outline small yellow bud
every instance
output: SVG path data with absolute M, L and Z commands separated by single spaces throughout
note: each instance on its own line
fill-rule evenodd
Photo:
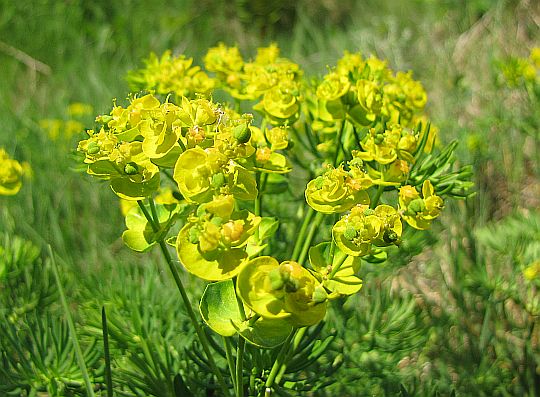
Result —
M 243 233 L 244 229 L 243 225 L 239 222 L 230 221 L 223 225 L 222 230 L 222 234 L 224 238 L 225 239 L 230 242 L 232 241 L 236 241 L 240 239 Z

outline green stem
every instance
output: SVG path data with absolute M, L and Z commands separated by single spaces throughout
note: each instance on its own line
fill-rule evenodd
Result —
M 237 351 L 236 370 L 236 385 L 237 391 L 236 393 L 237 397 L 244 397 L 243 374 L 243 362 L 245 347 L 245 339 L 241 336 L 239 336 Z
M 137 203 L 139 206 L 145 217 L 150 224 L 154 232 L 158 232 L 159 230 L 159 226 L 155 223 L 153 218 L 148 211 L 144 205 L 142 201 L 143 200 L 138 200 Z
M 212 355 L 207 337 L 200 325 L 193 309 L 190 301 L 174 263 L 166 245 L 164 238 L 162 236 L 158 241 L 160 248 L 175 282 L 182 299 L 185 308 L 207 357 L 209 365 L 216 376 L 219 384 L 225 397 L 229 395 L 229 391 L 221 372 L 217 366 Z M 159 232 L 159 228 L 148 212 L 144 207 L 141 201 L 138 201 L 140 208 L 155 232 Z M 155 205 L 153 205 L 153 198 L 149 198 L 151 208 L 155 209 Z
M 178 140 L 179 145 L 182 149 L 182 152 L 185 152 L 187 150 L 186 147 L 182 141 L 182 140 L 180 137 Z
M 375 196 L 371 202 L 370 207 L 372 209 L 374 209 L 377 205 L 384 190 L 384 186 L 382 185 L 378 185 L 378 188 L 376 193 Z
M 266 393 L 268 394 L 272 387 L 285 358 L 286 354 L 290 347 L 290 343 L 292 339 L 296 332 L 294 329 L 289 335 L 285 341 L 272 367 L 269 375 L 266 381 L 265 385 L 266 389 Z
M 236 391 L 236 386 L 235 367 L 234 360 L 232 352 L 232 348 L 229 337 L 223 337 L 223 340 L 225 348 L 226 357 L 231 377 L 233 383 L 233 387 Z
M 329 276 L 328 275 L 328 279 L 332 279 L 339 270 L 348 257 L 348 255 L 344 254 L 342 258 L 340 258 L 338 262 L 334 267 L 333 265 L 332 270 Z
M 275 384 L 279 384 L 287 368 L 287 364 L 296 352 L 301 341 L 304 335 L 307 330 L 307 327 L 302 327 L 297 331 L 292 344 L 292 348 L 290 349 L 285 361 L 282 365 L 276 377 Z
M 161 169 L 161 173 L 162 171 L 168 179 L 175 184 L 175 187 L 177 183 L 174 179 L 173 175 L 169 174 L 171 173 L 164 169 Z
M 300 255 L 298 259 L 298 263 L 302 265 L 307 255 L 310 246 L 314 236 L 324 217 L 324 213 L 317 213 L 309 231 L 305 241 Z
M 308 227 L 315 212 L 310 206 L 305 216 L 298 235 L 294 248 L 293 252 L 291 257 L 293 261 L 297 260 L 301 250 L 302 246 L 303 239 Z
M 342 140 L 343 133 L 345 129 L 346 120 L 343 120 L 340 127 L 336 142 L 336 150 L 333 162 L 334 167 L 336 167 L 338 163 L 338 159 L 340 152 L 342 148 L 342 144 L 341 140 Z
M 154 198 L 150 198 L 149 201 L 152 217 L 153 218 L 155 223 L 158 227 L 158 230 L 160 225 L 160 224 L 158 215 L 154 200 L 152 199 Z

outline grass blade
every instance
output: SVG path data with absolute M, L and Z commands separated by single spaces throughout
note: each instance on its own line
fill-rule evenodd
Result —
M 77 360 L 83 376 L 88 397 L 95 397 L 94 392 L 88 373 L 81 348 L 76 335 L 74 323 L 69 310 L 60 278 L 56 262 L 50 244 L 48 247 L 49 255 L 51 259 L 53 271 L 61 301 L 68 324 L 71 339 L 75 349 Z
M 108 336 L 108 328 L 105 308 L 103 305 L 102 310 L 102 328 L 104 349 L 105 363 L 105 377 L 107 389 L 107 397 L 113 397 L 113 389 L 112 376 L 110 354 Z

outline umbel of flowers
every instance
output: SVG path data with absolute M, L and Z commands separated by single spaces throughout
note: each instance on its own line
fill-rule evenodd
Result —
M 347 53 L 322 78 L 306 79 L 299 65 L 281 56 L 276 45 L 259 49 L 253 60 L 245 60 L 238 49 L 220 44 L 204 56 L 204 68 L 195 66 L 192 59 L 167 52 L 161 57 L 152 54 L 143 69 L 128 73 L 128 81 L 135 91 L 125 106 L 115 104 L 109 114 L 96 117 L 96 125 L 78 145 L 89 174 L 106 181 L 119 198 L 138 203 L 126 212 L 125 245 L 140 253 L 159 245 L 182 293 L 183 287 L 177 273 L 178 262 L 186 271 L 208 282 L 200 304 L 200 313 L 210 329 L 227 338 L 239 334 L 239 349 L 247 341 L 250 348 L 290 348 L 292 335 L 323 320 L 332 300 L 357 293 L 363 285 L 357 274 L 363 261 L 384 262 L 387 250 L 402 243 L 404 225 L 420 230 L 428 229 L 444 208 L 444 197 L 464 196 L 469 186 L 469 169 L 451 170 L 452 147 L 436 152 L 436 128 L 431 128 L 423 111 L 427 97 L 422 85 L 413 79 L 412 73 L 394 72 L 380 59 Z M 298 219 L 288 220 L 269 216 L 262 203 L 298 206 Z M 286 252 L 272 252 L 269 247 L 286 224 L 298 225 Z M 261 368 L 256 370 L 268 393 L 280 378 L 274 366 L 269 374 Z M 206 336 L 200 329 L 185 292 L 181 294 L 203 346 L 207 346 Z M 294 169 L 306 176 L 303 186 L 291 184 L 289 176 Z M 243 395 L 241 376 L 231 368 L 236 395 Z M 315 240 L 322 228 L 329 230 L 327 242 Z M 212 98 L 225 94 L 232 98 L 233 103 L 216 101 Z M 177 262 L 170 257 L 166 243 L 176 248 Z M 224 393 L 227 387 L 219 370 L 216 375 Z M 205 351 L 212 370 L 216 368 L 208 347 Z M 277 180 L 282 188 L 273 190 L 268 187 Z M 287 194 L 300 189 L 304 194 Z

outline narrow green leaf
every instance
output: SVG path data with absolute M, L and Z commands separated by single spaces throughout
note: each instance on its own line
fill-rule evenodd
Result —
M 108 328 L 105 308 L 103 305 L 102 310 L 102 330 L 104 347 L 105 365 L 105 377 L 107 388 L 107 397 L 113 397 L 113 391 L 112 376 L 110 354 L 108 336 Z
M 94 397 L 94 392 L 87 370 L 82 351 L 77 338 L 74 324 L 65 296 L 56 262 L 50 244 L 48 247 L 49 255 L 51 259 L 52 267 L 64 312 L 70 332 L 70 337 L 74 346 L 77 359 L 80 368 L 84 379 L 88 397 Z

